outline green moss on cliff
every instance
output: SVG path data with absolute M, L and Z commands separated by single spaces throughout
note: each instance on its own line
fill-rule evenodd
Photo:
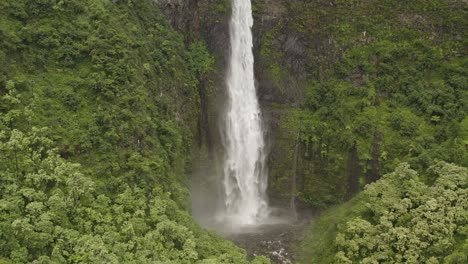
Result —
M 280 31 L 276 29 L 264 37 L 266 51 L 261 54 L 273 54 L 265 61 L 273 76 L 282 76 L 276 73 L 280 64 L 288 76 L 305 73 L 309 82 L 299 115 L 296 109 L 282 111 L 279 135 L 294 134 L 301 130 L 301 158 L 297 175 L 300 182 L 297 195 L 304 201 L 318 207 L 338 202 L 355 193 L 366 183 L 373 182 L 383 174 L 391 171 L 402 161 L 409 162 L 416 170 L 423 170 L 432 164 L 436 158 L 467 166 L 466 128 L 463 124 L 468 112 L 466 78 L 467 72 L 466 39 L 466 5 L 461 1 L 413 1 L 409 3 L 398 1 L 333 1 L 291 2 L 286 4 L 288 17 Z M 282 187 L 287 183 L 282 175 L 289 175 L 293 156 L 287 155 L 273 163 L 271 185 L 279 187 L 272 192 L 288 194 L 290 189 Z M 294 137 L 279 136 L 279 153 L 290 153 L 294 145 Z M 290 49 L 305 47 L 301 57 L 306 59 L 298 71 L 290 57 Z M 282 44 L 269 37 L 274 32 L 280 32 L 281 40 L 293 35 L 297 41 Z M 285 81 L 279 81 L 280 88 L 286 91 L 290 88 Z

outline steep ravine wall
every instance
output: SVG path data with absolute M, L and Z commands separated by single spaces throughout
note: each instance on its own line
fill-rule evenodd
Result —
M 187 42 L 200 41 L 204 42 L 214 58 L 213 69 L 203 77 L 198 88 L 201 108 L 199 112 L 197 134 L 193 143 L 193 159 L 191 169 L 188 173 L 191 181 L 191 199 L 194 217 L 203 225 L 210 222 L 220 201 L 222 172 L 221 164 L 223 152 L 219 128 L 225 93 L 225 78 L 226 60 L 229 49 L 229 28 L 230 0 L 221 1 L 215 0 L 155 0 L 174 28 L 182 32 Z
M 460 41 L 464 38 L 466 24 L 463 11 L 466 4 L 463 0 L 417 0 L 409 2 L 390 0 L 383 3 L 377 0 L 347 1 L 253 0 L 255 69 L 258 92 L 269 144 L 269 195 L 273 203 L 288 203 L 290 196 L 292 167 L 297 134 L 301 134 L 296 174 L 298 200 L 316 207 L 322 207 L 348 199 L 367 183 L 375 181 L 384 173 L 392 171 L 399 162 L 408 161 L 417 169 L 423 170 L 436 158 L 461 163 L 466 159 L 466 146 L 452 138 L 461 137 L 456 127 L 463 127 L 463 84 L 452 81 L 463 76 L 458 58 L 465 53 Z M 225 89 L 224 76 L 226 68 L 225 58 L 229 49 L 228 21 L 230 13 L 230 1 L 200 0 L 177 1 L 173 0 L 157 0 L 174 27 L 182 31 L 188 40 L 204 40 L 215 59 L 214 70 L 201 81 L 200 92 L 202 109 L 199 119 L 198 154 L 194 164 L 213 170 L 201 179 L 212 183 L 216 177 L 216 158 L 222 155 L 218 126 L 222 113 Z M 445 153 L 444 149 L 457 148 L 457 154 Z M 453 96 L 449 98 L 439 93 L 444 89 Z
M 269 196 L 273 203 L 287 205 L 290 194 L 290 176 L 292 169 L 294 148 L 296 141 L 297 129 L 287 126 L 287 121 L 290 109 L 301 106 L 304 97 L 305 89 L 308 79 L 315 78 L 320 70 L 316 69 L 311 72 L 307 66 L 311 64 L 309 56 L 306 52 L 307 39 L 304 34 L 290 27 L 288 23 L 291 19 L 287 1 L 281 0 L 254 0 L 253 4 L 254 14 L 254 41 L 255 71 L 259 98 L 264 116 L 264 123 L 267 133 L 268 148 L 270 153 L 268 161 L 270 179 Z M 230 1 L 198 0 L 181 1 L 173 0 L 154 0 L 159 4 L 170 21 L 173 27 L 183 32 L 187 38 L 204 40 L 215 58 L 215 66 L 213 72 L 203 81 L 203 85 L 199 87 L 202 109 L 200 116 L 198 141 L 200 154 L 194 162 L 194 170 L 193 177 L 201 177 L 208 186 L 214 184 L 217 167 L 212 165 L 217 163 L 216 156 L 222 154 L 218 125 L 223 107 L 223 100 L 225 91 L 224 74 L 226 67 L 225 59 L 229 50 L 228 20 L 230 15 Z M 304 180 L 310 173 L 311 161 L 304 157 L 304 146 L 301 146 L 297 170 L 299 190 Z M 327 40 L 320 36 L 314 36 L 313 41 L 318 53 L 322 50 L 325 58 Z M 318 63 L 312 66 L 318 67 Z
M 466 144 L 459 142 L 464 134 L 462 127 L 468 122 L 464 100 L 466 86 L 453 81 L 467 73 L 459 70 L 466 55 L 466 11 L 466 0 L 417 0 L 409 2 L 368 0 L 364 1 L 320 0 L 312 1 L 254 0 L 256 75 L 263 112 L 266 118 L 271 143 L 270 164 L 270 197 L 284 201 L 289 198 L 296 134 L 301 134 L 297 167 L 297 194 L 299 199 L 315 207 L 324 207 L 350 198 L 366 184 L 378 180 L 381 175 L 392 171 L 400 161 L 409 162 L 413 168 L 424 172 L 436 158 L 460 164 L 466 164 Z M 455 154 L 448 153 L 446 149 L 456 149 Z M 440 99 L 448 93 L 450 98 Z

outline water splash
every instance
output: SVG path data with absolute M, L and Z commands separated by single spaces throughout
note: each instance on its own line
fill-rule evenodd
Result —
M 222 216 L 224 222 L 228 222 L 235 227 L 260 224 L 268 214 L 268 205 L 266 196 L 267 180 L 265 165 L 265 144 L 262 127 L 261 114 L 255 88 L 254 69 L 253 44 L 251 28 L 253 24 L 252 9 L 250 0 L 232 0 L 232 14 L 230 24 L 230 40 L 231 46 L 230 63 L 227 78 L 228 100 L 225 118 L 225 129 L 224 142 L 226 153 L 224 164 L 224 191 L 225 207 Z

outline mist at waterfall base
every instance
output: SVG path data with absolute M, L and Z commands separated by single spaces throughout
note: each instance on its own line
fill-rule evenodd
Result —
M 209 184 L 204 186 L 192 182 L 192 207 L 194 216 L 202 226 L 215 229 L 221 232 L 234 233 L 254 231 L 258 226 L 288 222 L 285 218 L 280 216 L 274 209 L 269 206 L 266 193 L 268 180 L 266 164 L 266 148 L 260 108 L 256 92 L 254 73 L 253 39 L 251 30 L 253 22 L 251 2 L 244 0 L 232 0 L 232 12 L 230 24 L 230 42 L 231 46 L 229 64 L 226 75 L 226 85 L 227 93 L 223 118 L 221 124 L 221 135 L 224 151 L 224 157 L 217 162 L 213 167 L 201 169 L 197 176 L 193 178 Z

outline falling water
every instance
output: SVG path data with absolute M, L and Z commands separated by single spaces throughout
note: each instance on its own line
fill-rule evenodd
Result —
M 224 220 L 236 227 L 259 224 L 268 214 L 268 208 L 266 196 L 267 179 L 265 169 L 264 142 L 259 104 L 256 94 L 254 75 L 254 60 L 252 48 L 253 44 L 251 28 L 253 24 L 252 10 L 250 0 L 232 0 L 232 15 L 230 23 L 230 38 L 231 46 L 230 63 L 227 77 L 228 101 L 225 118 L 225 134 L 224 141 L 226 152 L 224 163 L 224 178 L 225 210 L 223 214 Z

